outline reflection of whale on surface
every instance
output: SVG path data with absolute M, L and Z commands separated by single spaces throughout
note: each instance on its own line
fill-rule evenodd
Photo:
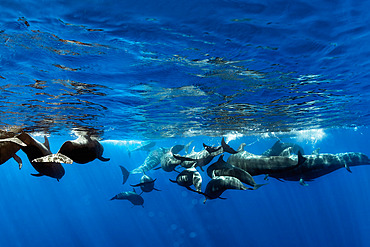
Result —
M 265 157 L 267 156 L 254 155 L 243 150 L 232 155 L 228 158 L 227 163 L 240 168 L 247 172 L 252 176 L 264 174 L 271 174 L 283 172 L 293 169 L 301 165 L 305 162 L 305 159 L 298 150 L 298 161 L 295 160 L 288 157 L 279 156 L 275 156 Z
M 45 143 L 43 144 L 39 142 L 26 133 L 23 133 L 17 136 L 17 137 L 28 146 L 21 147 L 22 151 L 26 153 L 27 156 L 35 170 L 39 172 L 38 174 L 30 174 L 37 177 L 45 175 L 50 177 L 55 178 L 59 181 L 64 175 L 65 171 L 63 167 L 60 163 L 52 162 L 33 162 L 33 160 L 47 155 L 51 154 L 49 142 L 45 135 Z
M 111 159 L 102 157 L 104 149 L 102 145 L 96 140 L 88 136 L 80 136 L 78 139 L 64 142 L 57 154 L 52 154 L 45 157 L 40 158 L 33 160 L 36 162 L 54 162 L 67 163 L 72 164 L 71 160 L 76 163 L 83 164 L 90 162 L 96 159 L 96 158 L 100 160 L 105 162 Z M 66 159 L 67 156 L 70 160 Z
M 349 167 L 354 166 L 365 165 L 370 164 L 370 159 L 365 154 L 352 152 L 347 153 L 329 154 L 305 155 L 306 161 L 300 166 L 290 170 L 280 173 L 276 173 L 269 175 L 275 178 L 282 179 L 290 181 L 300 181 L 301 185 L 306 185 L 303 181 L 311 181 L 314 179 L 330 173 L 341 168 L 345 167 L 349 171 Z M 296 157 L 293 158 L 296 159 Z
M 137 205 L 141 205 L 143 208 L 144 200 L 140 195 L 136 193 L 135 189 L 133 189 L 133 191 L 122 192 L 116 195 L 112 198 L 109 200 L 116 200 L 114 199 L 121 200 L 127 200 L 131 202 L 134 206 Z
M 201 176 L 199 172 L 193 167 L 189 168 L 188 168 L 179 173 L 175 180 L 171 180 L 170 178 L 170 181 L 186 188 L 192 191 L 194 190 L 190 189 L 190 186 L 194 185 L 196 191 L 201 192 L 202 177 Z
M 20 170 L 22 167 L 22 162 L 19 156 L 15 154 L 23 147 L 27 145 L 24 143 L 13 134 L 5 132 L 0 132 L 0 165 L 12 158 L 18 163 Z
M 284 143 L 279 140 L 275 142 L 275 143 L 271 148 L 262 153 L 262 156 L 278 156 L 282 155 L 282 152 L 288 148 L 290 148 L 292 154 L 298 154 L 298 151 L 300 151 L 303 156 L 304 153 L 303 148 L 296 144 L 292 143 Z
M 135 185 L 130 185 L 133 187 L 140 187 L 143 193 L 144 192 L 150 192 L 154 190 L 159 191 L 161 190 L 154 188 L 154 184 L 156 180 L 156 179 L 153 180 L 152 178 L 145 174 L 144 173 L 140 180 L 140 183 Z M 141 193 L 140 194 L 141 196 Z
M 221 155 L 218 161 L 211 165 L 207 168 L 207 175 L 211 178 L 212 178 L 216 176 L 229 176 L 234 177 L 238 179 L 243 183 L 247 184 L 253 187 L 253 189 L 257 189 L 266 184 L 257 184 L 249 173 L 238 167 L 233 166 L 229 164 L 223 160 L 223 155 Z
M 157 144 L 154 142 L 149 142 L 149 143 L 137 148 L 132 150 L 128 150 L 128 154 L 130 158 L 131 157 L 131 153 L 133 152 L 140 151 L 144 151 L 149 152 L 152 150 L 149 150 Z

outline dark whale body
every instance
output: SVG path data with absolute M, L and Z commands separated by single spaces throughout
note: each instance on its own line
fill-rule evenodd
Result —
M 306 161 L 300 166 L 285 172 L 280 173 L 276 173 L 269 175 L 272 177 L 286 180 L 291 181 L 301 181 L 302 184 L 304 180 L 310 181 L 344 167 L 348 169 L 352 166 L 366 165 L 370 164 L 370 159 L 365 154 L 361 153 L 351 152 L 346 153 L 330 154 L 305 155 Z
M 17 136 L 17 137 L 28 146 L 21 147 L 22 151 L 26 154 L 28 158 L 35 170 L 39 172 L 38 174 L 30 174 L 38 177 L 43 175 L 55 178 L 59 181 L 64 175 L 65 171 L 63 167 L 60 163 L 52 162 L 33 162 L 33 160 L 44 156 L 50 155 L 51 153 L 48 140 L 45 135 L 45 143 L 43 144 L 39 142 L 26 133 L 23 133 Z
M 17 137 L 14 133 L 10 133 L 1 131 L 0 134 L 0 165 L 12 158 L 18 163 L 20 170 L 22 167 L 22 163 L 21 159 L 15 154 L 21 149 L 22 146 L 26 146 L 26 144 L 24 143 L 19 139 Z
M 133 190 L 134 191 L 122 192 L 116 195 L 112 198 L 109 200 L 116 200 L 114 199 L 123 200 L 127 200 L 131 202 L 134 206 L 139 205 L 141 205 L 143 208 L 144 200 L 144 199 Z
M 228 158 L 227 163 L 240 168 L 247 172 L 252 176 L 264 174 L 268 174 L 281 173 L 295 168 L 301 165 L 305 162 L 305 159 L 298 150 L 298 161 L 295 160 L 288 157 L 278 156 L 271 156 L 269 157 L 251 154 L 245 151 L 242 151 L 232 155 Z
M 141 177 L 140 182 L 141 183 L 134 185 L 130 185 L 133 187 L 140 187 L 143 193 L 144 192 L 150 192 L 154 190 L 159 191 L 161 191 L 155 188 L 154 189 L 154 184 L 156 180 L 156 179 L 153 180 L 152 178 L 145 174 Z

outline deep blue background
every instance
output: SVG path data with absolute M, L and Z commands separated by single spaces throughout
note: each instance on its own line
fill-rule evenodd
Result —
M 176 173 L 167 173 L 161 170 L 149 172 L 150 177 L 157 178 L 156 187 L 162 190 L 144 194 L 144 207 L 134 207 L 127 201 L 110 201 L 109 199 L 119 192 L 131 190 L 130 184 L 139 182 L 140 175 L 131 175 L 126 185 L 122 185 L 122 176 L 118 165 L 123 165 L 130 170 L 141 164 L 147 155 L 142 152 L 134 152 L 129 159 L 126 148 L 133 148 L 139 145 L 126 142 L 115 143 L 107 140 L 102 142 L 105 148 L 104 156 L 112 158 L 108 163 L 97 161 L 84 165 L 65 165 L 66 175 L 59 181 L 46 177 L 36 178 L 28 174 L 35 172 L 23 153 L 19 152 L 25 166 L 19 171 L 17 165 L 12 159 L 0 167 L 1 214 L 0 241 L 1 246 L 179 246 L 222 246 L 226 245 L 239 246 L 310 246 L 366 246 L 369 240 L 370 200 L 368 196 L 370 183 L 368 178 L 370 171 L 368 166 L 354 167 L 351 174 L 342 169 L 309 183 L 308 187 L 303 187 L 297 182 L 280 182 L 271 178 L 269 184 L 255 191 L 228 191 L 223 194 L 228 200 L 214 200 L 203 203 L 203 197 L 171 183 L 167 179 L 176 177 Z M 320 146 L 322 153 L 331 153 L 353 151 L 368 153 L 369 139 L 369 129 L 363 128 L 358 130 L 348 129 L 336 129 L 324 132 L 325 136 L 321 139 L 313 132 L 308 134 L 301 133 L 297 137 L 280 135 L 283 141 L 291 141 L 299 143 L 309 153 Z M 236 138 L 228 143 L 236 149 L 242 141 L 250 145 L 245 149 L 256 154 L 261 153 L 272 145 L 277 139 L 258 136 Z M 201 150 L 202 141 L 214 146 L 220 142 L 219 138 L 200 137 L 194 138 L 159 140 L 156 147 L 167 147 L 193 140 L 197 151 Z M 52 151 L 56 152 L 61 143 L 74 137 L 66 137 L 50 136 Z M 204 190 L 208 178 L 202 173 Z M 263 176 L 255 177 L 257 182 L 264 183 Z
M 42 140 L 42 132 L 50 135 L 52 151 L 56 153 L 64 141 L 76 138 L 70 135 L 72 129 L 94 129 L 100 134 L 109 162 L 95 161 L 85 165 L 65 165 L 66 175 L 59 181 L 46 177 L 37 178 L 28 174 L 35 172 L 24 154 L 19 152 L 24 164 L 21 172 L 13 159 L 0 166 L 0 246 L 7 246 L 214 246 L 367 246 L 370 241 L 369 166 L 354 167 L 352 175 L 342 168 L 311 183 L 305 188 L 297 182 L 280 182 L 271 178 L 269 184 L 255 191 L 228 191 L 223 195 L 229 199 L 208 201 L 203 205 L 203 198 L 169 182 L 177 174 L 154 170 L 147 175 L 157 179 L 156 187 L 163 191 L 144 194 L 144 207 L 134 207 L 127 201 L 109 201 L 115 194 L 132 189 L 129 184 L 139 183 L 140 175 L 132 176 L 124 186 L 119 165 L 132 169 L 142 164 L 147 154 L 135 151 L 129 159 L 127 152 L 145 141 L 155 140 L 158 148 L 193 142 L 199 152 L 203 144 L 218 145 L 222 136 L 230 134 L 245 135 L 229 142 L 236 149 L 244 141 L 249 152 L 260 154 L 275 143 L 276 137 L 302 145 L 307 154 L 319 147 L 323 153 L 362 152 L 369 155 L 370 118 L 369 57 L 370 52 L 369 1 L 191 1 L 187 0 L 83 1 L 24 1 L 0 1 L 0 129 L 19 126 Z M 255 178 L 258 183 L 265 183 L 261 175 Z M 322 138 L 317 138 L 321 132 L 327 134 Z M 204 189 L 208 179 L 204 175 Z

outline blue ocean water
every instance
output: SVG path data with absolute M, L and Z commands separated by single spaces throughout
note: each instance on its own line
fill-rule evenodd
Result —
M 0 1 L 0 130 L 23 129 L 41 142 L 47 134 L 54 154 L 65 141 L 74 139 L 82 131 L 98 136 L 109 162 L 94 161 L 84 165 L 63 165 L 67 173 L 59 182 L 51 178 L 29 176 L 35 172 L 23 151 L 17 152 L 24 164 L 20 171 L 15 160 L 9 160 L 0 167 L 1 216 L 0 233 L 1 246 L 298 246 L 367 246 L 370 238 L 369 166 L 352 167 L 352 173 L 341 169 L 302 186 L 297 182 L 283 182 L 270 178 L 267 185 L 255 191 L 227 191 L 222 195 L 228 200 L 210 200 L 203 204 L 203 197 L 170 182 L 177 174 L 159 170 L 151 171 L 147 174 L 156 179 L 156 187 L 161 190 L 143 194 L 144 208 L 132 205 L 127 201 L 109 201 L 118 192 L 132 190 L 130 184 L 137 184 L 141 175 L 132 174 L 126 184 L 122 185 L 121 165 L 131 170 L 141 165 L 147 156 L 147 152 L 128 152 L 149 141 L 156 141 L 154 149 L 192 142 L 197 152 L 203 149 L 202 144 L 219 145 L 223 136 L 234 149 L 245 142 L 247 151 L 260 155 L 278 140 L 300 144 L 307 154 L 318 148 L 324 153 L 359 152 L 369 155 L 370 96 L 368 58 L 370 50 L 369 1 L 207 1 L 161 0 L 111 1 Z M 263 176 L 255 176 L 257 183 L 265 183 Z M 208 179 L 202 172 L 205 186 Z

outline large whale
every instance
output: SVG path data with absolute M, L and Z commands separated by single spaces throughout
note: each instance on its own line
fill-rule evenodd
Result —
M 74 162 L 81 164 L 84 164 L 92 161 L 98 159 L 105 162 L 110 160 L 109 158 L 105 158 L 102 156 L 104 149 L 102 145 L 95 139 L 93 139 L 90 137 L 85 135 L 79 137 L 75 140 L 69 141 L 64 142 L 57 154 L 51 154 L 47 156 L 38 158 L 33 161 L 36 162 L 51 162 L 68 163 L 70 164 Z
M 304 163 L 306 158 L 303 157 L 299 150 L 298 153 L 298 160 L 292 159 L 290 157 L 280 156 L 274 156 L 266 157 L 268 156 L 255 155 L 243 150 L 242 149 L 239 153 L 233 154 L 228 158 L 227 163 L 236 167 L 238 167 L 246 171 L 252 176 L 264 174 L 271 174 L 278 173 L 290 170 L 296 168 Z
M 369 157 L 362 153 L 350 152 L 346 152 L 348 153 L 329 154 L 306 155 L 304 156 L 306 160 L 302 165 L 293 169 L 284 171 L 284 172 L 270 174 L 270 176 L 276 178 L 291 181 L 299 181 L 303 185 L 307 185 L 304 181 L 311 181 L 317 178 L 330 173 L 341 168 L 345 168 L 349 171 L 352 166 L 366 165 L 370 164 L 370 160 Z M 296 160 L 298 157 L 291 157 Z
M 46 136 L 44 137 L 45 141 L 43 144 L 39 142 L 26 133 L 22 133 L 16 137 L 28 146 L 21 146 L 22 151 L 26 154 L 31 164 L 38 173 L 39 174 L 30 174 L 38 177 L 45 175 L 50 177 L 55 178 L 59 181 L 64 175 L 65 171 L 63 167 L 60 163 L 52 162 L 33 162 L 33 160 L 47 155 L 51 154 L 49 142 Z

